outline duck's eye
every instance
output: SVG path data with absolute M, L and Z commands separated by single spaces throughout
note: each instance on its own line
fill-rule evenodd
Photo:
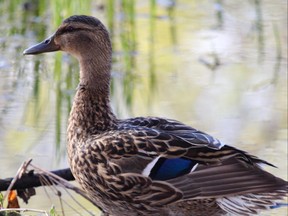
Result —
M 49 44 L 51 40 L 50 37 L 48 40 L 47 38 L 44 42 L 45 44 Z

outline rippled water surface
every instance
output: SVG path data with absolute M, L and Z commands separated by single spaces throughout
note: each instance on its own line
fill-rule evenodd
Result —
M 272 173 L 287 180 L 287 2 L 279 0 L 230 1 L 221 0 L 209 1 L 184 0 L 180 1 L 165 0 L 153 1 L 97 1 L 85 1 L 69 3 L 65 1 L 24 1 L 19 0 L 7 1 L 1 0 L 0 5 L 0 95 L 0 179 L 13 176 L 23 161 L 32 158 L 34 164 L 44 169 L 50 170 L 68 167 L 65 146 L 65 137 L 67 120 L 78 79 L 78 65 L 75 59 L 64 54 L 53 53 L 36 56 L 23 56 L 22 53 L 25 48 L 42 40 L 53 33 L 62 19 L 73 14 L 88 14 L 100 18 L 109 28 L 114 49 L 113 65 L 112 100 L 114 110 L 120 118 L 139 116 L 161 116 L 177 119 L 203 131 L 205 131 L 229 144 L 248 151 L 276 165 L 278 169 L 268 168 Z M 61 205 L 57 197 L 50 191 L 50 200 L 41 188 L 37 190 L 38 195 L 31 198 L 28 205 L 20 203 L 22 207 L 48 210 L 53 203 L 58 211 Z M 286 215 L 287 208 L 268 212 L 266 215 Z M 73 209 L 67 208 L 67 214 L 75 213 Z M 71 199 L 65 193 L 64 198 L 69 203 Z M 83 201 L 86 207 L 93 210 L 92 206 Z

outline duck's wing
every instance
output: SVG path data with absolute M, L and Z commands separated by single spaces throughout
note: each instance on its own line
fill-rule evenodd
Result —
M 240 191 L 244 192 L 253 191 L 260 191 L 261 185 L 266 184 L 266 188 L 277 189 L 281 184 L 287 192 L 287 182 L 284 181 L 263 170 L 260 165 L 265 164 L 275 167 L 268 162 L 251 155 L 246 152 L 227 145 L 208 134 L 186 125 L 176 120 L 153 117 L 144 118 L 139 117 L 129 119 L 125 121 L 130 125 L 150 128 L 155 130 L 159 133 L 169 134 L 171 137 L 168 145 L 172 148 L 181 146 L 188 151 L 180 158 L 172 159 L 162 158 L 162 166 L 167 166 L 168 163 L 185 167 L 192 167 L 192 171 L 187 175 L 183 175 L 179 178 L 171 178 L 168 182 L 172 183 L 183 191 L 185 191 L 184 196 L 189 197 L 197 196 L 197 192 L 193 196 L 193 192 L 198 191 L 202 188 L 202 192 L 198 194 L 208 197 L 217 195 L 217 189 L 220 195 L 236 193 Z M 226 191 L 221 191 L 224 187 L 226 184 Z M 210 184 L 213 188 L 206 187 Z M 254 190 L 252 185 L 255 185 Z M 213 181 L 213 187 L 211 183 Z
M 185 157 L 205 163 L 213 163 L 217 161 L 221 161 L 228 157 L 232 157 L 236 156 L 240 159 L 253 163 L 263 163 L 271 166 L 275 166 L 246 152 L 227 145 L 219 140 L 210 135 L 175 120 L 163 118 L 151 117 L 139 117 L 135 118 L 127 119 L 121 122 L 120 128 L 126 130 L 135 128 L 135 134 L 137 138 L 143 136 L 144 140 L 147 137 L 153 137 L 153 144 L 157 145 L 158 144 L 169 151 L 168 154 L 173 155 L 173 149 L 175 154 L 179 153 L 179 157 L 181 151 L 184 151 Z
M 224 144 L 212 137 L 208 135 L 176 121 L 154 118 L 149 119 L 137 118 L 135 119 L 130 119 L 119 124 L 117 130 L 104 133 L 95 137 L 101 149 L 98 150 L 103 152 L 112 164 L 119 168 L 110 170 L 116 170 L 113 175 L 118 176 L 121 181 L 125 181 L 126 189 L 129 188 L 128 194 L 132 196 L 139 193 L 136 197 L 140 199 L 144 198 L 149 202 L 154 202 L 164 204 L 174 202 L 182 198 L 189 199 L 214 198 L 226 196 L 233 196 L 237 194 L 273 192 L 279 190 L 283 190 L 287 192 L 287 182 L 272 175 L 262 170 L 258 164 L 263 163 L 269 164 L 269 163 L 245 152 Z M 137 171 L 130 169 L 132 165 Z M 139 162 L 139 166 L 135 165 Z M 141 195 L 144 190 L 146 192 Z M 153 187 L 153 190 L 148 189 Z
M 121 127 L 131 127 L 131 125 L 154 129 L 160 132 L 164 132 L 174 136 L 196 147 L 207 147 L 213 149 L 219 149 L 225 145 L 224 143 L 217 139 L 207 134 L 189 126 L 182 123 L 178 121 L 170 119 L 154 117 L 138 117 L 136 118 L 131 118 L 121 122 Z

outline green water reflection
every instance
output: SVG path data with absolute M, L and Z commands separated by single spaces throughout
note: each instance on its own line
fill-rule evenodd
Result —
M 10 1 L 0 0 L 0 15 L 2 24 L 0 28 L 0 157 L 1 166 L 0 178 L 13 176 L 22 161 L 32 157 L 35 164 L 46 169 L 55 169 L 68 166 L 65 155 L 65 137 L 66 125 L 75 89 L 78 83 L 78 64 L 75 59 L 62 53 L 55 53 L 32 57 L 22 57 L 22 51 L 29 46 L 44 39 L 54 32 L 63 19 L 73 14 L 86 14 L 93 15 L 101 19 L 109 29 L 114 50 L 113 61 L 112 100 L 113 108 L 119 117 L 144 116 L 151 115 L 175 118 L 211 134 L 225 141 L 266 159 L 280 167 L 271 171 L 277 175 L 287 179 L 287 37 L 287 24 L 286 1 L 228 1 L 222 0 L 208 1 L 184 0 L 180 1 L 166 0 L 158 1 L 154 0 L 146 1 L 119 0 L 99 1 L 16 0 Z M 53 201 L 47 203 L 47 199 L 45 195 L 33 199 L 28 205 L 48 210 Z

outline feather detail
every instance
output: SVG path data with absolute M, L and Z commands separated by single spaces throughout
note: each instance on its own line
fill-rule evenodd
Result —
M 147 176 L 147 177 L 150 176 L 151 171 L 161 156 L 156 157 L 152 162 L 151 162 L 146 166 L 142 173 L 142 175 Z
M 276 203 L 272 206 L 270 206 L 270 209 L 274 209 L 282 207 L 288 207 L 288 203 Z
M 279 199 L 284 199 L 282 198 L 286 196 L 284 191 L 278 191 L 270 194 L 268 193 L 258 193 L 241 195 L 230 197 L 217 198 L 216 201 L 221 208 L 230 213 L 233 215 L 238 216 L 257 214 L 262 210 L 268 209 L 272 207 L 277 206 L 276 200 Z

